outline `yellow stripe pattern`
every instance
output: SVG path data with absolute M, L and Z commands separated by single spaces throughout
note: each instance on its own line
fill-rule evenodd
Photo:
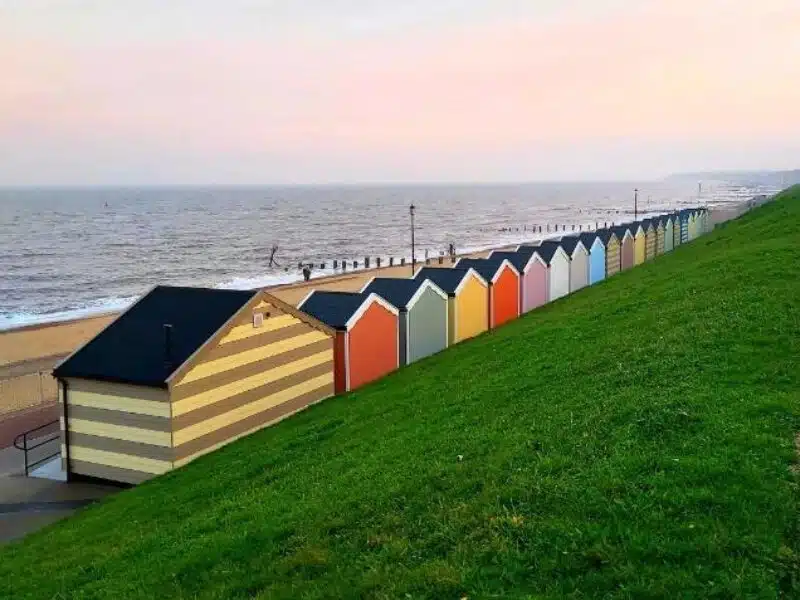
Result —
M 70 419 L 69 422 L 71 432 L 147 444 L 164 447 L 171 447 L 171 436 L 170 432 L 155 431 L 134 427 L 104 423 L 79 419 Z
M 310 332 L 292 338 L 229 356 L 206 362 L 197 366 L 186 374 L 180 383 L 187 383 L 224 372 L 236 367 L 255 362 L 329 338 L 325 333 L 309 328 Z M 256 330 L 262 333 L 261 327 Z M 301 322 L 296 319 L 296 323 Z
M 290 400 L 296 397 L 314 390 L 330 386 L 333 382 L 333 372 L 330 372 L 244 405 L 218 416 L 174 432 L 174 444 L 177 446 L 212 432 L 222 427 L 230 425 Z
M 70 460 L 81 461 L 104 465 L 118 468 L 138 471 L 155 475 L 164 473 L 172 468 L 172 462 L 141 457 L 132 455 L 87 448 L 73 445 L 70 448 Z
M 329 350 L 318 353 L 308 357 L 297 360 L 282 367 L 273 369 L 250 376 L 197 394 L 173 403 L 173 416 L 177 417 L 192 411 L 215 403 L 230 397 L 259 387 L 310 368 L 333 360 L 333 351 Z
M 222 345 L 250 338 L 268 332 L 277 330 L 297 323 L 297 321 L 292 315 L 282 315 L 266 318 L 260 327 L 253 327 L 252 323 L 235 326 L 218 342 Z

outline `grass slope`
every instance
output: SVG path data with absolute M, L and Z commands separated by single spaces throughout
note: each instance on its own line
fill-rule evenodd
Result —
M 361 391 L 325 403 L 163 477 L 122 494 L 0 551 L 0 596 L 12 598 L 397 598 L 526 597 L 765 598 L 798 593 L 798 538 L 794 435 L 800 428 L 800 276 L 800 189 L 666 256 L 393 375 Z

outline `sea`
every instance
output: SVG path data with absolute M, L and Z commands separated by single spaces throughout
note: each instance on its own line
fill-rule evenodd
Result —
M 251 289 L 302 280 L 299 263 L 314 263 L 313 276 L 334 274 L 333 261 L 364 264 L 364 257 L 398 260 L 411 257 L 411 208 L 413 204 L 416 258 L 437 257 L 452 245 L 460 253 L 535 240 L 556 226 L 582 228 L 633 219 L 634 189 L 638 189 L 639 216 L 698 204 L 697 184 L 666 181 L 646 182 L 552 183 L 477 185 L 397 185 L 319 186 L 31 188 L 0 189 L 0 329 L 65 320 L 123 309 L 152 286 L 162 284 Z

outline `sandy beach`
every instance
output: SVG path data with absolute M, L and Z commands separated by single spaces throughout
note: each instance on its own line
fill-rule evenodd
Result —
M 94 336 L 112 321 L 118 313 L 114 313 L 57 323 L 34 325 L 0 332 L 0 414 L 46 402 L 54 401 L 56 397 L 56 385 L 48 373 L 57 362 Z M 374 276 L 396 277 L 408 277 L 411 273 L 410 263 L 403 266 L 386 267 L 361 270 L 268 288 L 269 292 L 286 302 L 296 306 L 314 289 L 342 291 L 358 291 Z M 489 251 L 464 255 L 470 257 L 485 257 Z M 440 266 L 437 258 L 431 260 L 429 266 Z M 453 263 L 446 258 L 441 266 L 448 267 Z

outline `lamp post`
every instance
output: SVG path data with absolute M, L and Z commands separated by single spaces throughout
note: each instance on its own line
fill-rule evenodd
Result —
M 411 231 L 411 243 L 412 261 L 411 259 L 412 276 L 414 275 L 415 269 L 415 228 L 414 224 L 415 208 L 414 204 L 412 203 L 409 208 Z
M 634 193 L 634 220 L 635 222 L 638 218 L 638 192 L 639 192 L 638 188 L 635 188 Z

